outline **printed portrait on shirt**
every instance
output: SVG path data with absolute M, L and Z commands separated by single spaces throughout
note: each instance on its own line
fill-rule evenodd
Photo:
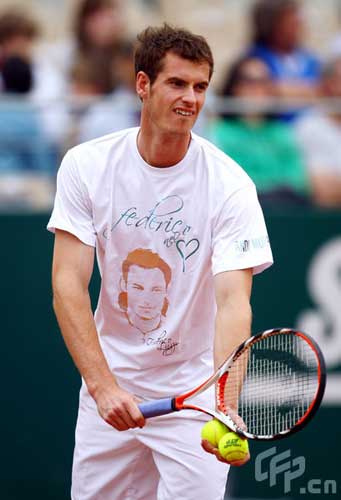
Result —
M 125 314 L 129 323 L 145 334 L 151 332 L 160 328 L 163 319 L 167 314 L 169 304 L 167 296 L 168 288 L 172 274 L 170 266 L 156 253 L 148 249 L 139 248 L 130 252 L 122 263 L 120 285 L 121 291 L 118 298 L 118 302 L 120 307 Z

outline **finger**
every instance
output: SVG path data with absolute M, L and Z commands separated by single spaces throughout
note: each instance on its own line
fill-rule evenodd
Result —
M 201 445 L 204 450 L 209 453 L 215 455 L 218 461 L 222 462 L 226 464 L 227 463 L 225 459 L 222 458 L 217 448 L 216 448 L 210 443 L 206 440 L 202 440 L 202 441 Z
M 232 464 L 229 462 L 220 455 L 218 448 L 215 448 L 210 442 L 206 440 L 202 440 L 201 445 L 204 450 L 209 453 L 214 454 L 218 461 L 230 465 Z M 237 465 L 243 465 L 244 461 L 240 461 L 239 460 Z M 245 463 L 249 459 L 245 460 L 245 461 Z
M 235 462 L 234 466 L 235 465 L 240 466 L 245 464 L 246 463 L 250 460 L 250 453 L 248 453 L 246 457 L 242 460 Z
M 145 426 L 146 421 L 144 417 L 138 407 L 136 403 L 132 403 L 134 404 L 129 405 L 128 409 L 131 419 L 134 421 L 135 427 L 137 426 L 141 428 Z
M 108 416 L 105 420 L 106 422 L 117 430 L 120 431 L 124 431 L 128 429 L 129 427 L 121 417 L 117 415 L 113 416 L 112 414 L 112 416 Z
M 229 462 L 225 460 L 226 463 L 228 463 L 233 466 L 239 467 L 243 465 L 249 461 L 250 459 L 250 455 L 249 453 L 246 457 L 241 460 L 230 462 Z
M 227 409 L 227 413 L 228 415 L 234 422 L 239 428 L 246 431 L 247 429 L 247 427 L 244 421 L 237 411 L 231 407 L 228 407 Z
M 105 421 L 110 425 L 111 425 L 118 430 L 126 430 L 131 427 L 130 423 L 126 421 L 125 416 L 125 412 L 120 406 L 112 407 L 101 409 L 100 414 Z
M 214 455 L 216 456 L 217 460 L 223 463 L 228 464 L 230 463 L 228 462 L 227 461 L 227 460 L 222 457 L 218 449 L 214 449 Z
M 208 440 L 203 439 L 201 442 L 201 445 L 204 450 L 209 453 L 214 454 L 216 449 Z
M 130 405 L 125 403 L 123 407 L 121 407 L 117 408 L 116 412 L 120 418 L 124 421 L 128 428 L 136 428 L 137 424 L 130 414 Z
M 235 421 L 237 426 L 241 429 L 245 431 L 247 431 L 247 427 L 245 423 L 242 418 L 238 416 Z
M 242 429 L 243 430 L 247 430 L 246 424 L 245 423 L 241 417 L 237 414 L 236 413 L 232 416 L 233 415 L 230 415 L 232 419 L 236 425 L 238 427 Z

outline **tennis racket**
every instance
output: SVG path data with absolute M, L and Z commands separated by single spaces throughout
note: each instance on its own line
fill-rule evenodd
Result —
M 188 409 L 201 411 L 221 421 L 236 433 L 249 439 L 262 440 L 274 440 L 288 436 L 302 429 L 312 418 L 319 407 L 323 397 L 326 380 L 326 372 L 324 359 L 320 349 L 314 340 L 304 333 L 288 328 L 268 330 L 249 338 L 233 351 L 227 359 L 211 377 L 197 387 L 181 395 L 174 397 L 140 403 L 139 408 L 145 418 L 167 414 L 175 411 Z M 214 385 L 215 387 L 215 400 L 210 408 L 198 407 L 192 399 Z M 236 413 L 244 420 L 245 427 L 240 424 L 240 419 L 236 418 Z

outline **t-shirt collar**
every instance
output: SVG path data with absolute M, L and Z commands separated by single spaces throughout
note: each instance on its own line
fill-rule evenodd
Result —
M 177 173 L 181 170 L 186 167 L 186 165 L 193 157 L 195 149 L 195 141 L 193 140 L 193 136 L 191 133 L 191 139 L 186 153 L 184 157 L 177 164 L 167 167 L 162 167 L 152 166 L 145 161 L 142 157 L 138 149 L 137 144 L 137 139 L 140 128 L 139 127 L 134 130 L 134 132 L 132 135 L 132 147 L 135 158 L 138 160 L 138 164 L 145 170 L 153 174 L 162 176 L 167 175 L 173 175 Z

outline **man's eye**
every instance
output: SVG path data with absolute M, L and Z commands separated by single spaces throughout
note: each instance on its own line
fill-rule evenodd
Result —
M 206 91 L 207 88 L 206 85 L 197 85 L 197 87 L 196 87 L 198 91 L 202 92 Z

